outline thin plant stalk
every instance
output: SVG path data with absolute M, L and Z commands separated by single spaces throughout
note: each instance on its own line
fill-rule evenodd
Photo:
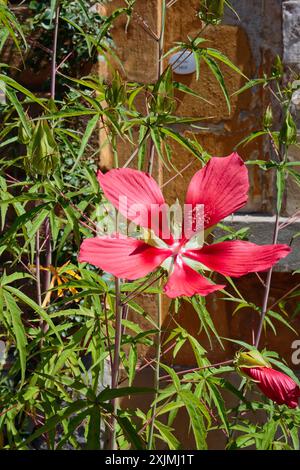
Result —
M 112 389 L 118 388 L 119 373 L 120 365 L 120 352 L 122 332 L 122 309 L 120 301 L 120 280 L 117 278 L 115 278 L 115 314 L 116 318 L 115 325 L 115 336 L 114 353 L 112 370 L 111 385 Z M 113 416 L 111 422 L 111 428 L 109 444 L 109 450 L 117 450 L 116 433 L 116 422 L 115 417 L 117 410 L 117 399 L 112 400 L 113 412 Z
M 41 306 L 42 304 L 41 285 L 41 278 L 40 259 L 40 230 L 37 230 L 36 235 L 36 254 L 35 258 L 36 270 L 36 281 L 37 301 L 38 305 Z
M 158 396 L 160 383 L 160 369 L 161 347 L 161 336 L 162 314 L 162 295 L 160 292 L 157 296 L 157 326 L 158 332 L 156 336 L 156 363 L 154 377 L 154 384 L 155 392 L 154 403 L 152 406 L 152 417 L 150 426 L 148 442 L 148 447 L 147 445 L 148 450 L 152 450 L 153 444 L 154 425 L 155 421 L 156 411 L 157 405 L 156 400 Z
M 262 333 L 265 317 L 267 313 L 268 309 L 268 304 L 271 285 L 272 274 L 273 272 L 273 267 L 271 267 L 268 272 L 266 280 L 263 300 L 261 312 L 261 317 L 254 344 L 256 348 L 258 348 L 260 341 Z M 276 215 L 273 234 L 273 238 L 272 243 L 277 244 L 280 225 L 280 209 L 276 208 Z M 280 152 L 276 150 L 276 155 L 279 161 L 285 161 L 287 156 L 287 148 L 285 145 L 281 145 Z M 274 141 L 271 135 L 271 143 Z
M 51 74 L 51 99 L 55 100 L 56 89 L 57 61 L 58 32 L 59 26 L 60 6 L 60 2 L 58 1 L 55 14 L 55 23 L 53 41 L 52 55 Z M 45 265 L 48 268 L 52 265 L 52 248 L 51 231 L 50 220 L 48 216 L 45 221 L 45 237 L 46 241 L 45 250 L 46 250 Z M 45 292 L 47 292 L 49 288 L 51 281 L 51 273 L 48 269 L 45 273 Z
M 55 19 L 54 35 L 53 40 L 52 59 L 51 70 L 51 97 L 53 100 L 55 99 L 56 89 L 57 64 L 57 56 L 58 34 L 59 25 L 60 7 L 60 3 L 59 1 L 56 8 Z
M 157 56 L 158 54 L 157 63 L 157 80 L 159 80 L 164 71 L 163 68 L 163 60 L 164 38 L 165 29 L 166 11 L 166 0 L 162 0 L 161 21 L 161 29 L 159 37 L 158 46 L 158 51 Z M 153 142 L 151 139 L 150 146 L 150 156 L 148 164 L 148 168 L 147 170 L 149 174 L 152 174 L 155 155 L 155 147 Z M 159 167 L 159 173 L 161 169 Z
M 271 267 L 268 272 L 265 285 L 265 288 L 263 300 L 261 312 L 261 317 L 254 344 L 256 348 L 258 348 L 260 341 L 264 323 L 265 317 L 268 310 L 268 303 L 271 285 L 272 274 L 273 272 L 273 267 Z M 279 230 L 279 212 L 277 211 L 275 222 L 273 237 L 272 243 L 275 244 L 277 243 Z
M 148 444 L 147 446 L 148 450 L 152 450 L 153 442 L 154 426 L 157 406 L 156 402 L 156 398 L 158 397 L 160 382 L 159 378 L 160 372 L 161 343 L 161 335 L 162 313 L 162 295 L 160 292 L 157 296 L 157 327 L 158 331 L 156 337 L 156 362 L 154 379 L 155 395 L 155 401 L 152 407 L 152 417 L 150 426 Z M 161 27 L 159 39 L 158 50 L 158 58 L 157 79 L 159 80 L 163 72 L 163 59 L 164 39 L 166 15 L 166 0 L 162 0 L 161 19 Z M 155 153 L 153 141 L 151 139 L 150 156 L 149 167 L 148 167 L 150 175 L 152 173 Z M 158 166 L 159 170 L 158 180 L 162 180 L 162 171 L 160 163 Z M 161 279 L 160 284 L 161 286 Z

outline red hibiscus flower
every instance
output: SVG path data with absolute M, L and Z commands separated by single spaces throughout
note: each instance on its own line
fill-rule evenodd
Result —
M 194 269 L 195 263 L 202 270 L 209 269 L 227 276 L 239 277 L 248 273 L 267 270 L 291 251 L 287 245 L 269 245 L 261 246 L 245 241 L 229 241 L 191 248 L 183 226 L 181 238 L 175 241 L 172 236 L 163 233 L 162 227 L 166 217 L 166 205 L 161 191 L 155 180 L 149 174 L 136 170 L 123 168 L 110 170 L 107 174 L 98 173 L 98 179 L 106 197 L 125 217 L 146 229 L 151 229 L 160 240 L 160 246 L 154 246 L 142 240 L 117 234 L 87 239 L 81 245 L 79 261 L 90 263 L 118 277 L 133 280 L 143 277 L 168 261 L 169 278 L 164 287 L 164 291 L 168 297 L 173 298 L 180 296 L 206 295 L 226 287 L 222 285 L 215 285 Z M 237 152 L 223 158 L 212 157 L 206 165 L 193 176 L 186 195 L 186 203 L 190 208 L 189 216 L 192 221 L 192 229 L 195 225 L 198 205 L 204 205 L 204 229 L 213 226 L 246 204 L 249 186 L 247 169 Z M 153 206 L 160 214 L 153 228 Z M 127 197 L 127 207 L 123 208 L 122 198 Z M 136 207 L 144 209 L 137 211 Z
M 298 405 L 298 399 L 300 396 L 300 388 L 288 375 L 269 367 L 254 367 L 252 368 L 242 368 L 241 370 L 248 376 L 255 381 L 262 392 L 269 398 L 280 405 L 285 404 L 291 408 L 296 408 Z

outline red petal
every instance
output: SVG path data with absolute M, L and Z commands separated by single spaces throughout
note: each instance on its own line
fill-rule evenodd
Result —
M 118 236 L 93 238 L 85 239 L 80 247 L 79 262 L 87 262 L 100 268 L 118 277 L 132 280 L 140 278 L 155 270 L 166 258 L 172 254 L 171 250 L 156 248 L 136 239 L 122 236 Z
M 143 227 L 152 229 L 158 237 L 169 242 L 170 234 L 166 215 L 167 207 L 164 198 L 160 189 L 153 177 L 146 173 L 137 170 L 125 168 L 113 169 L 104 174 L 99 170 L 97 177 L 106 197 L 120 212 L 126 218 Z
M 237 153 L 233 153 L 226 157 L 214 157 L 200 170 L 193 176 L 188 189 L 186 199 L 186 204 L 190 204 L 194 207 L 198 204 L 204 204 L 204 226 L 207 228 L 214 225 L 246 204 L 249 185 L 247 168 Z
M 205 265 L 210 269 L 229 276 L 238 277 L 251 272 L 263 271 L 268 269 L 276 263 L 282 258 L 288 255 L 291 250 L 287 245 L 269 245 L 261 246 L 245 241 L 227 241 L 203 247 L 202 249 L 185 251 L 184 255 Z
M 181 296 L 185 296 L 190 297 L 196 294 L 201 294 L 199 295 L 205 296 L 213 292 L 221 289 L 226 286 L 220 285 L 214 285 L 199 274 L 193 269 L 183 262 L 181 258 L 178 256 L 175 261 L 173 271 L 169 277 L 168 281 L 164 287 L 164 291 L 168 297 L 173 298 Z
M 294 408 L 298 406 L 298 399 L 300 396 L 300 388 L 290 377 L 283 373 L 271 368 L 264 367 L 260 368 L 243 368 L 243 372 L 253 379 L 258 382 L 257 385 L 266 396 L 278 404 L 285 404 L 291 408 Z

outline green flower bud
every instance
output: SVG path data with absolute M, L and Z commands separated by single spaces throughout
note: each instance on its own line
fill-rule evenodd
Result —
M 265 130 L 270 129 L 272 125 L 273 121 L 273 114 L 272 109 L 270 105 L 269 104 L 264 114 L 263 119 L 263 126 Z
M 216 24 L 220 22 L 221 21 L 224 14 L 224 5 L 225 1 L 223 0 L 202 0 L 201 3 L 199 11 L 199 16 L 201 20 L 208 24 Z
M 25 144 L 25 145 L 29 144 L 30 140 L 31 140 L 31 136 L 28 130 L 29 129 L 26 129 L 21 121 L 20 120 L 18 127 L 18 140 L 21 144 Z
M 297 128 L 292 116 L 290 112 L 288 111 L 287 111 L 285 119 L 279 134 L 279 139 L 281 143 L 287 146 L 292 145 L 297 143 Z
M 53 131 L 46 120 L 40 120 L 34 129 L 32 138 L 27 148 L 28 152 L 27 159 L 27 167 L 32 173 L 45 176 L 54 171 L 59 162 L 59 150 L 53 135 Z
M 281 56 L 277 55 L 274 61 L 272 68 L 271 73 L 273 77 L 280 78 L 282 77 L 284 72 L 284 68 L 280 57 Z
M 175 111 L 176 107 L 176 102 L 174 98 L 174 87 L 172 77 L 172 71 L 171 67 L 168 67 L 155 85 L 152 92 L 153 96 L 150 105 L 150 109 L 153 113 L 162 114 L 171 114 Z
M 257 350 L 250 350 L 252 351 L 238 352 L 236 355 L 234 363 L 235 363 L 235 367 L 240 371 L 240 369 L 244 368 L 265 367 L 271 367 L 271 364 L 266 360 L 264 358 Z
M 105 92 L 105 98 L 110 107 L 116 107 L 121 105 L 125 103 L 127 95 L 126 92 L 126 87 L 119 73 L 117 72 L 116 72 L 112 81 L 112 85 L 108 87 Z

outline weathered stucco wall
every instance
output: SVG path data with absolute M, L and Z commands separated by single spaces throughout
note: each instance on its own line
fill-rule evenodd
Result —
M 222 25 L 206 27 L 200 35 L 207 39 L 207 45 L 223 52 L 250 78 L 260 76 L 263 71 L 269 73 L 274 59 L 277 54 L 284 58 L 289 65 L 298 61 L 299 43 L 297 25 L 300 20 L 300 1 L 262 0 L 232 0 L 238 16 L 227 8 Z M 239 96 L 232 96 L 232 108 L 229 115 L 221 90 L 207 67 L 203 64 L 199 82 L 194 74 L 183 76 L 174 75 L 175 79 L 185 84 L 213 103 L 212 106 L 189 95 L 177 94 L 176 115 L 198 117 L 202 130 L 186 127 L 178 128 L 188 137 L 190 132 L 211 155 L 221 156 L 229 154 L 243 138 L 260 128 L 262 113 L 270 99 L 266 92 L 259 86 Z M 133 18 L 126 32 L 125 29 L 126 19 L 120 19 L 113 30 L 112 35 L 124 66 L 125 78 L 150 84 L 157 76 L 158 45 L 144 30 L 138 17 L 143 18 L 156 34 L 160 29 L 160 0 L 147 1 L 137 0 L 136 5 L 137 16 Z M 230 303 L 222 301 L 216 295 L 207 297 L 207 306 L 221 335 L 251 340 L 252 330 L 258 322 L 258 315 L 246 309 L 233 317 Z M 165 52 L 177 41 L 184 41 L 198 34 L 203 26 L 195 14 L 200 0 L 179 0 L 168 11 L 166 23 Z M 271 174 L 267 174 L 252 167 L 250 171 L 251 186 L 248 203 L 243 212 L 265 215 L 272 214 L 274 187 Z M 199 333 L 199 320 L 190 305 L 186 303 L 181 310 L 178 319 L 189 331 L 198 336 L 202 343 L 209 349 L 212 360 L 221 360 L 232 356 L 234 347 L 228 344 L 225 351 L 215 342 L 212 350 L 204 333 Z M 182 202 L 190 178 L 199 167 L 199 162 L 195 159 L 187 170 L 164 187 L 164 193 L 168 202 L 174 202 L 177 198 Z M 269 144 L 261 138 L 246 147 L 239 147 L 239 152 L 244 159 L 268 159 L 270 149 Z M 262 300 L 263 288 L 256 275 L 250 275 L 238 281 L 238 287 L 260 305 Z M 289 360 L 291 355 L 290 346 L 296 335 L 283 329 L 278 342 L 273 334 L 268 337 L 268 346 L 277 350 Z M 274 273 L 271 302 L 300 280 L 295 277 Z M 269 220 L 253 220 L 250 224 L 251 240 L 260 243 L 266 243 L 266 238 L 271 236 Z M 230 95 L 244 84 L 244 78 L 222 65 L 222 70 Z M 179 170 L 183 169 L 194 157 L 177 144 L 172 143 L 174 163 Z M 299 206 L 299 192 L 293 183 L 288 182 L 289 198 L 285 208 L 286 214 L 292 214 Z M 194 359 L 191 350 L 186 346 L 176 358 L 176 365 L 193 365 Z M 121 141 L 118 145 L 120 164 L 128 159 L 135 147 Z M 165 183 L 176 174 L 163 169 L 163 174 L 158 174 L 158 164 L 153 173 L 161 183 Z M 109 168 L 112 164 L 112 156 L 107 148 L 102 151 L 101 165 Z M 146 308 L 155 315 L 155 304 L 152 298 L 144 297 L 143 302 Z M 294 269 L 298 261 L 298 256 L 288 259 L 284 266 L 285 271 Z M 107 13 L 124 4 L 123 0 L 114 0 L 105 7 Z M 164 327 L 170 326 L 170 318 L 166 315 L 168 304 L 166 300 Z M 109 72 L 102 64 L 99 72 L 109 79 Z M 283 241 L 290 243 L 290 233 L 282 233 Z M 289 158 L 299 159 L 299 151 L 293 150 Z M 300 330 L 300 323 L 296 321 L 294 327 Z M 150 353 L 144 349 L 141 354 Z M 170 354 L 167 359 L 172 362 Z

